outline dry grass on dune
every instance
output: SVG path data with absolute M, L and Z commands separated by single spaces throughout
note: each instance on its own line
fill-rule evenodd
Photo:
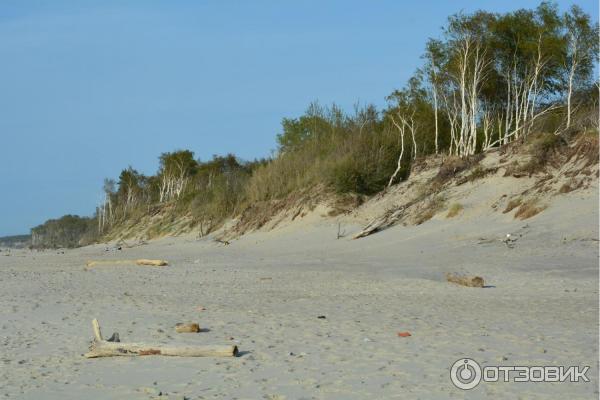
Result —
M 450 207 L 446 216 L 447 218 L 451 218 L 457 216 L 464 208 L 462 204 L 458 203 L 453 203 Z
M 521 204 L 514 217 L 522 220 L 530 218 L 538 214 L 543 211 L 546 207 L 542 205 L 539 205 L 539 201 L 536 199 L 531 199 Z

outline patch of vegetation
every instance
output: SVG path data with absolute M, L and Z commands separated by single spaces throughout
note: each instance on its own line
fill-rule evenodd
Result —
M 467 176 L 466 179 L 468 182 L 472 182 L 481 179 L 485 177 L 489 174 L 493 172 L 493 170 L 487 169 L 486 169 L 480 166 L 476 166 Z
M 575 145 L 570 150 L 567 160 L 574 162 L 579 162 L 583 160 L 584 164 L 581 169 L 582 171 L 589 167 L 597 165 L 598 161 L 598 156 L 600 149 L 599 143 L 600 139 L 598 133 L 598 129 L 588 129 L 575 140 Z M 598 123 L 597 112 L 595 113 L 596 123 Z M 595 168 L 597 172 L 599 170 Z
M 434 217 L 437 213 L 443 209 L 446 201 L 443 195 L 434 195 L 430 200 L 425 203 L 420 211 L 417 215 L 415 219 L 415 225 L 419 225 L 429 220 Z
M 559 193 L 563 194 L 568 193 L 574 190 L 576 186 L 572 186 L 570 183 L 566 183 L 562 185 L 559 190 Z
M 538 214 L 543 211 L 547 207 L 539 205 L 538 199 L 531 199 L 521 204 L 514 217 L 522 220 L 530 218 Z
M 23 248 L 29 246 L 31 241 L 31 235 L 14 235 L 8 236 L 0 237 L 0 248 L 4 247 L 11 248 Z
M 544 133 L 534 137 L 528 147 L 530 159 L 527 163 L 520 167 L 520 172 L 521 172 L 530 176 L 543 171 L 547 164 L 549 164 L 553 159 L 555 154 L 561 150 L 561 148 L 565 148 L 567 144 L 561 136 L 551 133 Z
M 91 218 L 81 217 L 73 215 L 66 215 L 58 219 L 52 219 L 47 221 L 43 224 L 31 229 L 31 247 L 36 248 L 71 248 L 90 243 L 96 238 L 92 235 L 96 221 Z
M 328 216 L 332 217 L 337 216 L 342 214 L 346 214 L 350 212 L 359 206 L 364 202 L 364 196 L 353 194 L 347 194 L 343 195 L 335 196 L 335 200 L 332 205 L 332 209 L 328 212 Z
M 512 176 L 518 178 L 528 175 L 528 173 L 524 172 L 522 167 L 517 161 L 513 161 L 507 166 L 505 170 L 504 177 Z
M 436 176 L 435 180 L 441 183 L 445 183 L 446 182 L 468 168 L 470 164 L 468 159 L 455 156 L 453 156 L 445 159 L 440 167 Z
M 283 125 L 284 131 L 278 137 L 280 152 L 277 157 L 254 171 L 247 187 L 247 196 L 250 203 L 283 198 L 295 191 L 320 186 L 333 189 L 338 194 L 354 193 L 364 195 L 372 195 L 384 189 L 396 168 L 400 149 L 398 134 L 386 119 L 381 117 L 374 107 L 368 106 L 357 110 L 356 115 L 347 115 L 335 105 L 331 107 L 322 107 L 314 102 L 299 119 L 285 119 Z M 407 178 L 410 168 L 410 159 L 407 159 L 398 175 L 397 180 Z
M 455 217 L 457 215 L 464 209 L 463 205 L 459 203 L 453 203 L 449 208 L 446 217 L 449 218 Z

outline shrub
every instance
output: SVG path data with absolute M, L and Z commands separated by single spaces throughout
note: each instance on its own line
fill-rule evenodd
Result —
M 443 184 L 447 182 L 462 172 L 478 164 L 482 157 L 481 153 L 476 155 L 467 157 L 462 157 L 452 156 L 445 159 L 440 168 L 435 178 L 435 180 L 441 184 Z
M 90 243 L 94 241 L 96 237 L 95 232 L 95 220 L 91 218 L 81 217 L 74 215 L 66 215 L 58 219 L 50 219 L 43 224 L 31 229 L 31 246 L 35 248 L 55 248 L 64 247 L 71 248 Z
M 445 198 L 441 195 L 435 195 L 427 202 L 416 217 L 415 224 L 419 225 L 429 220 L 439 212 L 444 206 L 445 202 Z
M 459 173 L 466 169 L 469 165 L 467 159 L 462 158 L 454 156 L 446 158 L 442 164 L 436 176 L 437 181 L 445 182 L 455 176 Z
M 559 190 L 559 193 L 563 194 L 568 193 L 574 190 L 574 186 L 573 188 L 569 183 L 566 183 L 562 185 Z
M 565 144 L 561 136 L 550 133 L 545 133 L 533 138 L 531 143 L 529 146 L 528 151 L 531 157 L 529 162 L 521 167 L 521 172 L 531 175 L 542 171 L 547 164 L 551 161 L 553 153 L 559 149 Z
M 446 218 L 451 218 L 457 215 L 462 211 L 464 207 L 459 203 L 453 203 L 450 207 L 447 214 Z
M 321 109 L 316 117 L 306 118 L 302 117 L 296 121 L 286 120 L 284 126 L 285 133 L 279 136 L 280 152 L 273 160 L 255 170 L 247 186 L 247 196 L 250 203 L 283 198 L 292 192 L 311 188 L 320 185 L 334 190 L 340 194 L 352 193 L 370 195 L 378 192 L 385 188 L 397 165 L 400 148 L 397 132 L 377 119 L 375 114 L 366 124 L 341 113 L 337 108 Z M 405 155 L 398 179 L 405 178 L 410 170 L 409 152 L 405 150 Z M 313 108 L 311 113 L 317 112 Z M 309 121 L 315 122 L 314 126 Z
M 471 182 L 476 180 L 481 179 L 488 175 L 491 171 L 485 169 L 480 166 L 476 166 L 467 177 L 467 181 Z

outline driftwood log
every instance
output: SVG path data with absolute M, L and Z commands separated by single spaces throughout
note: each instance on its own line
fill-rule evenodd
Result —
M 172 346 L 161 344 L 135 343 L 111 342 L 103 339 L 98 321 L 95 318 L 92 323 L 94 334 L 94 339 L 90 347 L 89 352 L 84 355 L 87 358 L 110 357 L 115 356 L 137 356 L 156 355 L 169 356 L 192 357 L 233 357 L 238 355 L 238 347 L 234 345 L 214 345 L 192 346 Z M 112 337 L 119 335 L 115 333 Z
M 456 275 L 448 273 L 446 276 L 446 280 L 449 282 L 460 285 L 470 287 L 475 287 L 484 288 L 484 278 L 477 276 L 466 276 Z
M 111 260 L 89 261 L 86 263 L 86 267 L 90 268 L 95 266 L 102 265 L 128 265 L 151 266 L 167 266 L 168 262 L 165 260 L 141 259 L 135 260 Z
M 354 235 L 353 235 L 352 239 L 356 239 L 364 237 L 384 229 L 392 225 L 400 219 L 406 207 L 402 207 L 394 211 L 387 212 L 382 216 L 373 220 L 362 230 Z
M 136 266 L 137 265 L 141 265 L 156 266 L 167 266 L 168 262 L 165 260 L 142 259 L 141 259 L 139 259 L 135 261 Z
M 365 237 L 388 228 L 396 224 L 404 215 L 407 210 L 414 205 L 424 200 L 428 196 L 418 196 L 418 197 L 402 205 L 395 209 L 391 209 L 387 211 L 381 216 L 373 220 L 364 228 L 359 232 L 352 236 L 352 239 L 356 239 Z
M 177 323 L 175 327 L 176 332 L 181 333 L 198 333 L 201 331 L 198 323 Z

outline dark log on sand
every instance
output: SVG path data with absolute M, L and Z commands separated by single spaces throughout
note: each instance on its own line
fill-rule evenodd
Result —
M 135 343 L 111 342 L 103 340 L 98 322 L 95 318 L 92 322 L 95 337 L 90 347 L 90 351 L 84 355 L 86 358 L 90 358 L 120 356 L 137 356 L 156 355 L 169 356 L 192 357 L 232 357 L 237 356 L 238 352 L 237 346 L 233 345 L 214 345 L 192 346 L 172 346 L 161 344 Z

